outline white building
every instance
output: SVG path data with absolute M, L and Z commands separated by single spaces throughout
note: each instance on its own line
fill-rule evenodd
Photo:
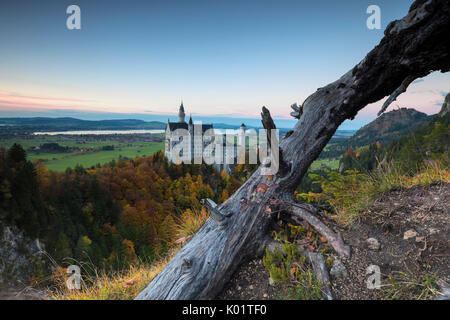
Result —
M 184 149 L 188 149 L 184 154 L 180 154 L 180 159 L 185 163 L 194 163 L 194 158 L 202 158 L 204 145 L 202 135 L 208 130 L 213 128 L 213 124 L 202 125 L 204 124 L 194 124 L 191 116 L 188 123 L 185 122 L 185 112 L 183 102 L 181 102 L 178 115 L 180 121 L 171 123 L 169 119 L 165 131 L 165 157 L 171 162 L 175 162 L 173 150 L 175 146 L 182 142 L 190 143 L 190 147 Z M 188 131 L 190 137 L 187 137 L 187 141 L 183 141 L 185 138 L 176 134 L 176 129 L 183 129 Z M 194 136 L 194 132 L 196 132 L 197 136 Z
M 215 143 L 213 154 L 215 160 L 214 167 L 220 171 L 225 170 L 229 173 L 232 166 L 237 163 L 238 156 L 245 156 L 246 145 L 245 124 L 242 124 L 237 133 L 237 139 L 230 144 L 230 136 L 228 136 L 228 146 L 226 140 L 226 135 L 222 134 L 218 135 L 213 133 L 212 142 L 204 142 L 202 137 L 209 129 L 214 130 L 213 125 L 194 124 L 191 116 L 188 123 L 185 122 L 185 111 L 182 101 L 178 111 L 179 122 L 172 122 L 168 121 L 165 131 L 165 155 L 169 162 L 175 163 L 175 157 L 185 163 L 202 163 L 204 148 L 211 143 Z M 180 132 L 176 132 L 177 129 L 182 129 L 189 134 L 185 142 L 183 136 L 180 136 Z M 188 152 L 180 152 L 178 158 L 176 155 L 181 147 L 177 145 L 184 142 L 190 146 L 184 145 L 182 149 Z M 223 148 L 218 148 L 221 144 Z M 240 149 L 239 146 L 245 146 Z

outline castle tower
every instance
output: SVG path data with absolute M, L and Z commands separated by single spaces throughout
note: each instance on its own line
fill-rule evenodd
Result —
M 245 133 L 246 127 L 244 123 L 242 123 L 238 131 L 237 144 L 236 149 L 237 163 L 240 164 L 244 164 L 245 162 L 246 141 L 246 139 Z
M 238 144 L 245 147 L 246 139 L 245 140 L 245 135 L 246 127 L 244 123 L 242 123 L 239 130 L 238 135 Z
M 185 161 L 195 162 L 195 158 L 199 158 L 199 163 L 201 163 L 203 154 L 204 143 L 202 137 L 203 137 L 203 133 L 213 128 L 212 124 L 203 125 L 201 124 L 194 124 L 191 115 L 188 123 L 185 122 L 185 111 L 183 101 L 181 101 L 178 114 L 179 119 L 176 123 L 172 122 L 168 119 L 165 132 L 165 156 L 171 163 L 175 159 L 172 153 L 174 146 L 181 142 L 184 137 L 173 136 L 173 133 L 178 129 L 189 130 L 190 146 L 187 150 L 183 150 L 177 155 L 177 159 L 181 156 L 180 160 L 186 163 Z M 200 130 L 197 135 L 195 134 L 198 128 Z
M 179 123 L 184 123 L 185 121 L 185 113 L 183 103 L 183 101 L 181 101 L 181 105 L 180 106 L 178 115 L 179 119 Z

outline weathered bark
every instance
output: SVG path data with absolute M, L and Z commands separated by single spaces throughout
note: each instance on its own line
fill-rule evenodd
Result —
M 291 116 L 295 118 L 300 119 L 300 118 L 303 113 L 303 106 L 298 107 L 297 103 L 295 103 L 291 105 L 291 107 L 294 111 L 290 113 Z
M 377 101 L 390 94 L 409 76 L 422 77 L 436 70 L 447 72 L 450 68 L 450 38 L 447 33 L 450 28 L 450 0 L 417 0 L 412 6 L 407 16 L 400 20 L 390 23 L 386 29 L 384 38 L 362 61 L 338 80 L 318 90 L 306 99 L 302 106 L 303 112 L 292 133 L 280 142 L 284 162 L 288 164 L 289 170 L 277 174 L 270 179 L 261 174 L 261 167 L 225 202 L 216 208 L 223 214 L 234 213 L 219 224 L 211 218 L 203 225 L 197 233 L 138 296 L 137 299 L 210 299 L 216 297 L 236 269 L 243 261 L 262 255 L 269 240 L 267 232 L 273 217 L 266 208 L 273 199 L 293 201 L 292 193 L 311 164 L 318 156 L 343 120 L 354 118 L 357 112 L 368 104 Z
M 265 130 L 267 139 L 268 146 L 270 147 L 270 151 L 271 155 L 270 161 L 277 164 L 278 172 L 279 170 L 279 175 L 283 175 L 289 170 L 289 166 L 285 162 L 283 156 L 282 149 L 278 148 L 279 146 L 279 141 L 277 136 L 272 131 L 276 131 L 276 127 L 268 109 L 263 105 L 261 115 L 262 120 L 261 121 Z M 274 139 L 274 141 L 271 140 Z

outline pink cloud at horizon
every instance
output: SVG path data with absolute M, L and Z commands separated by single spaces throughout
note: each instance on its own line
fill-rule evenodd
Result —
M 18 99 L 22 98 L 23 99 L 40 100 L 55 101 L 76 102 L 93 102 L 92 100 L 76 99 L 72 98 L 52 97 L 33 96 L 25 95 L 18 93 L 2 90 L 0 90 L 0 99 Z
M 31 87 L 22 92 L 9 85 L 9 90 L 0 90 L 0 111 L 43 111 L 70 110 L 93 113 L 99 113 L 172 115 L 176 115 L 180 101 L 174 103 L 172 98 L 164 98 L 157 95 L 138 91 L 132 93 L 116 91 L 112 92 L 99 90 L 89 91 L 79 90 L 73 91 L 73 87 L 59 88 L 66 94 L 53 95 L 54 87 Z M 200 99 L 203 97 L 193 96 L 188 98 L 187 111 L 195 117 L 209 116 L 259 119 L 262 105 L 267 105 L 274 119 L 281 120 L 295 120 L 290 115 L 291 110 L 290 105 L 296 101 L 300 105 L 308 96 L 306 92 L 299 97 L 294 92 L 288 91 L 281 95 L 271 95 L 263 96 L 251 94 L 244 96 L 237 100 L 229 100 L 227 96 L 215 96 L 209 101 L 205 102 Z M 430 115 L 439 112 L 445 96 L 450 87 L 449 75 L 436 72 L 424 78 L 417 80 L 411 84 L 407 91 L 398 97 L 390 106 L 387 111 L 403 107 L 412 108 Z M 376 118 L 377 114 L 387 97 L 379 101 L 368 105 L 357 114 L 354 121 L 369 122 Z M 80 95 L 80 98 L 71 98 L 75 95 Z M 47 94 L 39 95 L 40 91 Z

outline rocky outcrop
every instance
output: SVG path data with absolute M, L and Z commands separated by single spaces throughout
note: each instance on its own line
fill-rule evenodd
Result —
M 449 92 L 446 96 L 443 104 L 441 110 L 438 115 L 439 117 L 443 117 L 450 113 L 450 94 Z
M 8 286 L 29 285 L 31 277 L 37 277 L 43 273 L 45 266 L 44 260 L 43 258 L 44 246 L 38 239 L 32 240 L 28 238 L 20 231 L 17 228 L 6 226 L 0 223 L 0 286 Z

